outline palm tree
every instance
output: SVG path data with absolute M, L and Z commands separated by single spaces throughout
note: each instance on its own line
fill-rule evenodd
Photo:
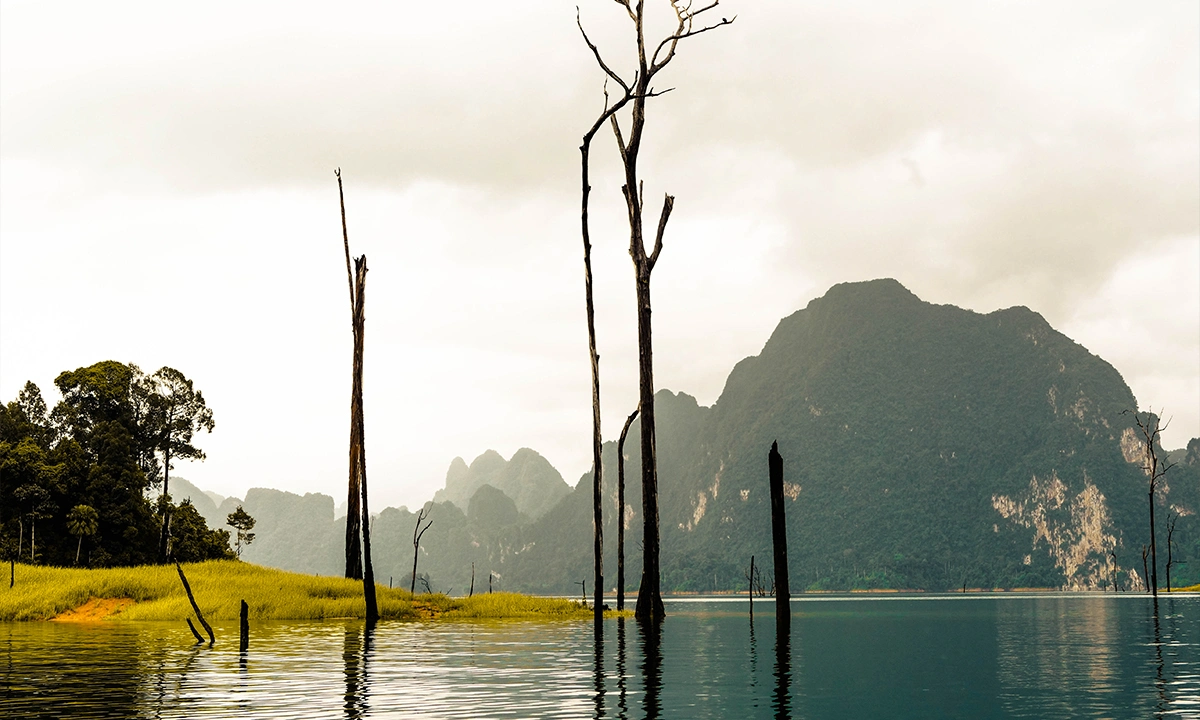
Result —
M 69 533 L 79 537 L 75 559 L 75 563 L 77 566 L 83 537 L 94 535 L 98 530 L 98 513 L 93 507 L 86 505 L 77 505 L 67 514 L 67 528 Z

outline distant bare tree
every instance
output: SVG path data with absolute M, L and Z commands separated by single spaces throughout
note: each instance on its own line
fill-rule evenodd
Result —
M 1147 579 L 1149 591 L 1156 597 L 1158 589 L 1155 518 L 1155 495 L 1165 475 L 1175 465 L 1164 460 L 1160 461 L 1158 454 L 1161 431 L 1168 427 L 1170 423 L 1162 424 L 1160 419 L 1151 409 L 1146 412 L 1146 421 L 1142 419 L 1141 414 L 1135 411 L 1132 413 L 1139 432 L 1143 455 L 1142 468 L 1149 480 L 1148 494 L 1149 504 L 1149 525 L 1150 537 L 1148 550 L 1149 554 L 1149 572 Z
M 618 447 L 618 516 L 617 520 L 618 536 L 618 554 L 617 607 L 618 611 L 624 610 L 624 592 L 625 584 L 624 559 L 625 478 L 624 473 L 624 444 L 630 427 L 639 412 L 636 408 L 627 418 L 619 438 Z
M 419 554 L 419 547 L 421 538 L 425 532 L 433 524 L 431 519 L 422 528 L 422 524 L 428 516 L 429 511 L 428 506 L 419 509 L 416 522 L 414 529 L 413 543 L 414 547 L 414 558 L 412 576 L 412 580 L 410 586 L 410 593 L 415 593 L 415 586 L 417 575 L 417 566 Z
M 662 249 L 663 236 L 675 199 L 665 194 L 652 252 L 646 253 L 643 236 L 643 194 L 637 168 L 645 121 L 645 102 L 670 90 L 655 91 L 650 81 L 674 59 L 679 41 L 731 23 L 732 18 L 697 27 L 695 18 L 716 8 L 719 0 L 695 10 L 690 2 L 672 0 L 668 3 L 675 15 L 676 24 L 672 33 L 658 43 L 652 53 L 647 53 L 644 0 L 616 0 L 626 11 L 634 26 L 637 54 L 637 69 L 629 82 L 613 70 L 588 36 L 577 16 L 577 23 L 585 41 L 601 69 L 623 92 L 611 106 L 606 90 L 606 107 L 583 141 L 583 219 L 585 254 L 590 250 L 587 234 L 587 151 L 591 137 L 605 121 L 610 122 L 624 169 L 623 195 L 626 203 L 630 235 L 629 251 L 634 264 L 638 320 L 644 541 L 643 572 L 635 613 L 638 618 L 657 621 L 665 615 L 661 598 L 659 555 L 659 525 L 656 462 L 650 288 L 650 275 Z M 616 113 L 627 105 L 632 107 L 627 129 L 623 130 Z M 592 344 L 594 373 L 598 361 Z M 597 449 L 595 463 L 599 468 L 599 453 Z M 594 381 L 594 403 L 597 395 Z

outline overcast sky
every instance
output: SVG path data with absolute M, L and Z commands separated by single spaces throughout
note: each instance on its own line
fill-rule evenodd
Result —
M 13 400 L 26 380 L 36 381 L 53 405 L 57 373 L 109 359 L 180 370 L 202 390 L 215 415 L 216 431 L 197 440 L 208 461 L 178 464 L 176 473 L 225 496 L 260 486 L 345 497 L 352 336 L 334 167 L 342 167 L 352 253 L 369 255 L 365 397 L 371 505 L 417 505 L 432 496 L 453 457 L 530 447 L 545 455 L 572 485 L 590 466 L 590 388 L 578 213 L 579 138 L 602 108 L 603 77 L 575 28 L 575 5 L 562 0 L 448 3 L 257 3 L 1 2 L 0 7 L 0 400 Z M 758 353 L 778 321 L 839 282 L 894 276 L 924 300 L 986 312 L 1023 304 L 1118 369 L 1141 404 L 1174 416 L 1164 444 L 1177 448 L 1200 433 L 1200 8 L 1194 0 L 1152 2 L 822 2 L 725 0 L 714 13 L 737 22 L 687 41 L 655 85 L 677 89 L 650 102 L 641 168 L 649 207 L 668 191 L 677 199 L 653 282 L 656 384 L 713 403 L 737 360 Z M 632 272 L 612 138 L 602 133 L 593 146 L 593 240 L 605 438 L 615 438 L 638 396 Z M 581 0 L 582 19 L 614 68 L 632 75 L 632 29 L 621 8 L 607 0 Z M 648 0 L 661 19 L 668 5 Z

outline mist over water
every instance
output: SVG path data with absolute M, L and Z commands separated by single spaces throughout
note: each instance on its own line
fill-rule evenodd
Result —
M 667 600 L 668 619 L 657 629 L 629 620 L 607 620 L 598 628 L 590 622 L 482 622 L 382 623 L 370 631 L 359 621 L 253 623 L 249 652 L 237 653 L 237 624 L 218 624 L 216 647 L 196 646 L 182 623 L 10 623 L 0 626 L 0 707 L 8 717 L 170 718 L 425 718 L 532 717 L 563 718 L 837 718 L 1200 717 L 1200 595 L 1161 598 L 1157 614 L 1149 597 L 1046 594 L 1015 596 L 861 597 L 804 597 L 793 600 L 791 628 L 780 633 L 771 602 L 756 602 L 752 620 L 745 599 Z

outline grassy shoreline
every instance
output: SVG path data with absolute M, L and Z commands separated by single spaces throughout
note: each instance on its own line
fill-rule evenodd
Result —
M 93 599 L 129 598 L 134 602 L 105 617 L 103 621 L 183 621 L 193 613 L 173 564 L 103 569 L 60 568 L 17 564 L 15 586 L 10 589 L 7 582 L 0 583 L 0 621 L 45 621 L 83 606 Z M 342 578 L 300 574 L 234 561 L 210 561 L 182 565 L 202 612 L 209 621 L 237 620 L 242 598 L 247 601 L 251 620 L 318 620 L 365 617 L 362 582 Z M 527 596 L 513 593 L 480 594 L 469 598 L 451 598 L 441 594 L 413 596 L 406 590 L 376 586 L 381 619 L 412 620 L 445 619 L 518 619 L 577 620 L 593 618 L 592 611 L 573 600 Z

